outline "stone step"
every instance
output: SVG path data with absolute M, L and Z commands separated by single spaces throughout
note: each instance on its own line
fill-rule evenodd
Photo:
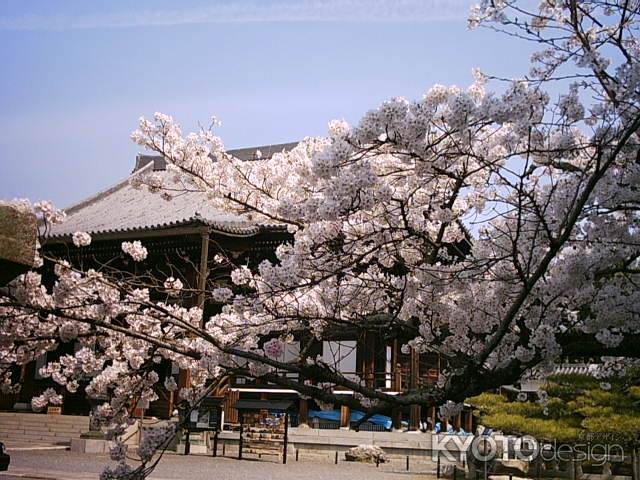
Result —
M 76 433 L 85 431 L 89 428 L 85 427 L 81 428 L 69 427 L 64 426 L 64 427 L 55 426 L 53 427 L 45 425 L 39 425 L 37 426 L 21 424 L 9 425 L 4 425 L 0 424 L 0 431 L 10 431 L 14 430 L 29 431 L 44 431 L 53 432 L 72 433 Z
M 0 435 L 21 435 L 25 433 L 25 429 L 13 428 L 4 428 L 0 427 Z
M 19 444 L 22 446 L 66 446 L 70 445 L 70 440 L 64 439 L 50 439 L 46 438 L 42 439 L 31 439 L 17 438 L 15 439 L 5 439 L 5 442 L 10 445 L 13 444 Z
M 0 423 L 16 421 L 18 422 L 33 423 L 68 424 L 74 424 L 81 425 L 88 424 L 88 417 L 80 416 L 51 415 L 41 414 L 34 414 L 6 413 L 0 412 Z
M 56 441 L 60 441 L 64 439 L 60 437 L 42 435 L 25 434 L 21 435 L 7 435 L 3 437 L 7 439 L 18 440 L 48 440 L 53 442 Z
M 0 441 L 34 444 L 69 444 L 72 438 L 78 438 L 81 433 L 89 429 L 89 417 L 20 413 L 12 413 L 0 412 Z
M 63 440 L 68 439 L 68 437 L 64 437 L 52 435 L 47 435 L 25 434 L 8 434 L 3 436 L 3 438 L 19 439 L 23 439 L 27 441 L 30 439 L 45 439 L 53 441 L 59 441 Z
M 49 427 L 49 431 L 64 432 L 73 433 L 84 432 L 89 430 L 89 425 L 85 425 L 87 426 L 79 427 Z
M 75 426 L 40 424 L 32 424 L 18 423 L 6 424 L 0 423 L 0 430 L 8 429 L 13 430 L 33 430 L 42 431 L 40 430 L 52 431 L 69 432 L 71 433 L 76 432 L 80 432 L 88 430 L 89 426 L 88 425 L 82 426 Z
M 28 424 L 35 425 L 42 425 L 44 422 L 48 425 L 85 425 L 89 423 L 89 419 L 83 420 L 60 420 L 65 417 L 57 415 L 47 415 L 43 418 L 4 418 L 0 417 L 0 423 L 11 422 L 15 422 Z
M 18 420 L 12 420 L 14 419 L 9 420 L 1 419 L 0 417 L 0 426 L 14 426 L 12 427 L 18 426 L 25 425 L 25 423 Z
M 0 428 L 0 433 L 6 433 L 14 435 L 53 435 L 54 432 L 50 432 L 49 430 L 45 429 L 40 429 L 30 428 L 20 432 L 22 431 L 16 430 L 8 431 L 4 431 Z
M 51 427 L 66 428 L 72 428 L 83 427 L 90 424 L 87 422 L 58 422 L 43 420 L 38 422 L 33 420 L 24 420 L 8 419 L 0 418 L 0 425 L 31 425 L 29 426 L 47 425 Z

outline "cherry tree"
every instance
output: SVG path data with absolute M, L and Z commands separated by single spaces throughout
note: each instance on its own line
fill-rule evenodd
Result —
M 220 313 L 204 319 L 201 309 L 150 299 L 149 291 L 164 291 L 169 299 L 183 287 L 173 278 L 142 282 L 108 271 L 84 271 L 55 258 L 57 281 L 51 289 L 44 286 L 38 272 L 26 273 L 7 288 L 0 302 L 0 364 L 23 364 L 64 341 L 77 340 L 84 348 L 44 367 L 43 372 L 73 392 L 82 374 L 94 375 L 86 390 L 88 395 L 109 394 L 111 400 L 100 409 L 116 439 L 128 423 L 131 397 L 153 399 L 153 386 L 161 381 L 151 367 L 165 358 L 192 372 L 193 384 L 180 390 L 180 397 L 194 407 L 226 374 L 247 375 L 280 385 L 329 405 L 348 405 L 372 414 L 412 404 L 441 407 L 443 417 L 457 412 L 463 399 L 534 373 L 541 375 L 562 357 L 599 357 L 607 374 L 636 361 L 640 327 L 638 281 L 640 246 L 638 227 L 640 164 L 640 50 L 637 0 L 598 1 L 544 0 L 530 9 L 531 2 L 485 0 L 471 12 L 470 27 L 492 28 L 513 39 L 535 42 L 541 49 L 531 57 L 531 71 L 512 81 L 477 72 L 469 88 L 432 86 L 420 100 L 391 99 L 368 113 L 355 125 L 333 120 L 326 138 L 307 138 L 291 151 L 248 162 L 231 157 L 212 127 L 185 135 L 169 115 L 141 119 L 133 141 L 164 156 L 185 189 L 204 190 L 219 208 L 251 215 L 255 220 L 286 225 L 293 239 L 277 248 L 277 261 L 263 261 L 255 271 L 238 264 L 231 274 L 233 284 L 205 291 L 207 297 L 226 304 Z M 302 332 L 316 339 L 330 338 L 340 332 L 382 331 L 389 338 L 409 338 L 402 349 L 441 354 L 445 361 L 437 383 L 391 396 L 337 370 L 302 348 L 298 359 L 281 361 L 283 347 Z M 104 472 L 104 478 L 120 478 L 150 468 L 155 450 L 165 446 L 175 431 L 165 429 L 147 437 L 140 449 L 141 467 L 125 464 L 126 447 L 118 443 L 112 455 L 120 466 Z M 137 177 L 133 183 L 169 196 L 180 193 L 151 176 Z M 121 247 L 136 262 L 148 254 L 140 242 L 130 242 Z M 39 205 L 45 221 L 59 221 L 62 215 Z M 73 240 L 81 248 L 92 240 L 80 231 Z M 332 394 L 335 385 L 354 391 L 354 396 Z M 4 389 L 13 389 L 11 376 L 5 373 Z M 48 392 L 37 404 L 56 399 Z

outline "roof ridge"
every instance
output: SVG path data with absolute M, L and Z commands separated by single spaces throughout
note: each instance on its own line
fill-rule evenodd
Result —
M 301 143 L 298 141 L 247 147 L 242 147 L 225 150 L 228 154 L 243 161 L 252 161 L 271 158 L 275 154 L 285 150 L 291 150 Z M 146 153 L 139 153 L 136 157 L 136 162 L 134 166 L 133 173 L 138 172 L 152 163 L 154 170 L 166 170 L 166 159 L 162 154 Z M 260 158 L 256 155 L 259 150 L 261 154 Z

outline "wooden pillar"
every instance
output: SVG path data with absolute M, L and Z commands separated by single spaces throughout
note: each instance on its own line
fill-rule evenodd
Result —
M 462 425 L 462 420 L 461 413 L 458 413 L 455 418 L 454 421 L 454 429 L 457 431 L 459 431 Z
M 469 409 L 466 413 L 465 424 L 465 429 L 468 433 L 472 433 L 473 431 L 473 411 Z
M 410 371 L 409 388 L 412 390 L 418 388 L 420 374 L 419 369 L 420 368 L 419 361 L 419 354 L 415 348 L 410 348 Z
M 414 390 L 418 388 L 419 376 L 419 354 L 415 348 L 411 348 L 410 355 L 410 368 L 409 389 Z M 420 426 L 421 409 L 420 405 L 410 405 L 409 430 L 418 430 Z
M 391 387 L 394 392 L 402 392 L 402 371 L 399 356 L 400 348 L 398 339 L 394 339 L 392 345 L 391 357 L 392 371 L 392 383 Z M 402 414 L 403 416 L 402 408 L 398 407 L 394 407 L 392 410 L 392 424 L 393 428 L 398 430 L 402 428 Z
M 180 369 L 178 376 L 178 387 L 181 388 L 186 388 L 190 387 L 191 383 L 191 374 L 190 370 Z
M 430 413 L 429 413 L 431 421 L 431 428 L 434 429 L 435 429 L 436 419 L 436 409 L 433 405 L 431 408 L 430 406 Z
M 285 420 L 284 431 L 284 435 L 283 456 L 283 464 L 287 464 L 287 460 L 288 438 L 288 430 L 289 418 L 289 414 L 290 413 L 286 412 L 284 422 Z
M 197 274 L 197 287 L 198 291 L 197 302 L 198 307 L 204 310 L 205 293 L 206 283 L 209 274 L 208 265 L 209 238 L 210 232 L 208 228 L 201 232 L 201 252 L 199 268 Z M 178 388 L 189 388 L 191 385 L 191 371 L 181 369 L 179 372 L 178 381 Z M 200 324 L 201 327 L 204 327 L 205 318 L 203 314 Z
M 419 430 L 420 426 L 421 409 L 421 405 L 410 405 L 409 418 L 409 430 L 416 431 L 414 430 Z
M 171 417 L 173 416 L 173 412 L 175 405 L 175 394 L 174 390 L 169 392 L 168 412 L 168 416 Z
M 394 407 L 392 410 L 392 428 L 398 430 L 402 428 L 402 409 L 399 407 Z
M 365 383 L 368 388 L 374 388 L 375 384 L 375 337 L 372 332 L 364 331 L 364 346 L 363 371 Z
M 402 392 L 402 370 L 400 361 L 399 356 L 400 350 L 399 343 L 398 339 L 394 339 L 392 345 L 392 353 L 391 357 L 392 369 L 392 389 L 397 392 Z
M 210 232 L 208 228 L 201 233 L 201 254 L 198 275 L 198 282 L 197 289 L 198 287 L 197 306 L 204 310 L 206 284 L 209 274 L 208 262 L 209 242 Z M 205 318 L 204 313 L 201 322 L 201 327 L 204 327 Z
M 239 412 L 235 409 L 235 405 L 239 398 L 239 391 L 237 390 L 228 389 L 225 395 L 223 408 L 225 413 L 225 420 L 229 423 L 238 423 L 239 419 Z
M 401 364 L 397 363 L 394 368 L 393 373 L 393 380 L 392 389 L 397 392 L 402 392 L 402 371 Z
M 349 406 L 345 405 L 341 405 L 340 416 L 340 427 L 343 428 L 349 428 L 350 424 L 350 410 Z
M 188 427 L 186 430 L 185 444 L 184 449 L 184 455 L 189 455 L 190 453 L 190 431 Z M 140 429 L 139 430 L 140 435 L 142 431 L 141 429 Z
M 219 434 L 219 430 L 216 430 L 214 433 L 213 448 L 212 456 L 215 457 L 217 457 L 218 445 Z
M 299 425 L 308 425 L 308 400 L 305 398 L 300 398 L 299 401 Z
M 239 438 L 239 442 L 238 459 L 240 460 L 242 459 L 243 441 L 243 431 L 244 423 L 243 412 L 239 412 L 240 421 Z

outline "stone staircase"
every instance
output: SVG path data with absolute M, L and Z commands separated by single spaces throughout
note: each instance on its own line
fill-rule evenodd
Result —
M 33 446 L 58 445 L 69 445 L 72 438 L 78 438 L 81 432 L 86 432 L 89 428 L 89 418 L 84 416 L 52 415 L 29 413 L 0 412 L 0 440 L 10 448 L 14 446 L 26 447 Z

